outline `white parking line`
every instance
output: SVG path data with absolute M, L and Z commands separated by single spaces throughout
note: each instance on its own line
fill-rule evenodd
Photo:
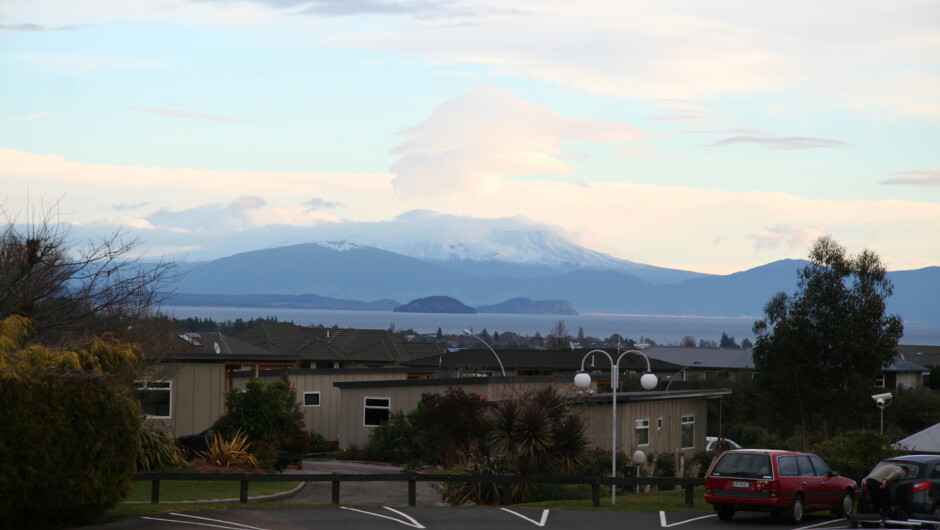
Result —
M 169 514 L 181 517 L 187 517 L 195 519 L 229 524 L 248 529 L 253 530 L 266 530 L 261 528 L 260 528 L 233 522 L 219 520 L 193 515 L 184 514 L 176 513 Z
M 834 519 L 822 522 L 815 524 L 794 529 L 795 530 L 806 530 L 838 522 L 839 521 L 844 521 L 844 519 Z
M 517 516 L 536 525 L 540 527 L 544 527 L 549 513 L 547 509 L 543 510 L 541 520 L 538 522 L 524 515 L 508 509 L 506 508 L 499 508 L 502 510 Z
M 382 507 L 385 509 L 396 513 L 406 518 L 409 522 L 385 515 L 370 512 L 358 509 L 342 506 L 339 508 L 343 509 L 387 519 L 413 528 L 424 529 L 425 527 L 408 515 L 389 507 Z
M 717 516 L 716 514 L 706 515 L 708 516 L 702 516 L 678 522 L 670 524 L 667 523 L 666 518 L 666 512 L 660 510 L 660 522 L 662 528 L 668 528 L 684 524 Z
M 245 528 L 257 530 L 267 530 L 259 528 L 247 526 L 242 524 L 225 521 L 193 516 L 189 516 L 181 514 L 169 514 L 184 517 L 190 517 L 206 521 L 211 521 L 217 523 L 223 523 L 226 525 L 237 525 L 235 526 L 224 526 L 221 524 L 214 524 L 190 521 L 145 516 L 140 518 L 142 519 L 193 526 L 209 527 L 230 530 L 244 530 Z

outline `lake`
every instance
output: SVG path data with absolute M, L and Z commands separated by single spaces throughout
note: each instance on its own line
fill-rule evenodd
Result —
M 393 325 L 397 330 L 411 329 L 420 333 L 435 333 L 439 327 L 445 334 L 459 334 L 468 329 L 479 332 L 485 329 L 488 333 L 511 331 L 522 335 L 533 336 L 537 332 L 546 337 L 558 321 L 563 320 L 570 334 L 575 337 L 582 327 L 586 336 L 605 338 L 617 333 L 641 343 L 643 338 L 654 340 L 658 344 L 679 344 L 684 336 L 693 336 L 697 344 L 702 339 L 719 343 L 723 332 L 739 343 L 746 338 L 753 342 L 754 335 L 751 329 L 756 317 L 679 317 L 669 316 L 584 314 L 578 315 L 457 314 L 399 313 L 388 311 L 368 311 L 175 306 L 166 306 L 161 309 L 167 314 L 176 318 L 199 317 L 220 321 L 261 317 L 276 317 L 281 321 L 304 325 L 318 325 L 365 329 L 388 329 Z M 905 335 L 899 343 L 914 345 L 940 345 L 940 323 L 905 322 Z

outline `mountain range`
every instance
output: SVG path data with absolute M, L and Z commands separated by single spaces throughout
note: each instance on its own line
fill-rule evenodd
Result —
M 245 252 L 203 263 L 189 263 L 169 305 L 235 305 L 247 307 L 290 307 L 389 310 L 419 298 L 444 295 L 487 312 L 513 299 L 566 302 L 579 313 L 641 314 L 652 315 L 750 317 L 763 315 L 763 306 L 778 292 L 794 293 L 797 285 L 797 271 L 809 263 L 803 260 L 782 260 L 730 275 L 711 275 L 645 265 L 618 259 L 580 247 L 553 234 L 520 232 L 505 235 L 505 239 L 482 250 L 472 245 L 411 244 L 409 255 L 347 241 L 323 241 Z M 888 273 L 895 286 L 894 295 L 888 299 L 888 311 L 910 321 L 940 321 L 940 266 Z M 522 307 L 519 300 L 502 307 Z

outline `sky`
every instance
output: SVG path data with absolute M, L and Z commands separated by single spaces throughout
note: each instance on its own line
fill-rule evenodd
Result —
M 814 239 L 828 234 L 852 252 L 875 250 L 890 271 L 940 266 L 940 4 L 934 0 L 694 1 L 412 0 L 0 0 L 0 205 L 7 220 L 23 221 L 49 210 L 81 235 L 121 229 L 140 238 L 148 255 L 222 257 L 241 245 L 318 240 L 322 228 L 393 225 L 417 212 L 459 218 L 548 229 L 592 250 L 639 263 L 724 275 L 785 258 L 805 258 Z

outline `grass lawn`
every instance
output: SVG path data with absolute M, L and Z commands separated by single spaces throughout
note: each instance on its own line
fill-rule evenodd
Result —
M 160 503 L 167 503 L 189 501 L 202 501 L 226 499 L 233 499 L 237 502 L 240 496 L 240 481 L 200 481 L 178 480 L 161 480 L 160 485 Z M 289 491 L 298 486 L 300 482 L 250 482 L 248 491 L 249 497 L 272 495 Z M 151 488 L 151 481 L 134 481 L 131 493 L 124 501 L 128 502 L 150 502 Z

